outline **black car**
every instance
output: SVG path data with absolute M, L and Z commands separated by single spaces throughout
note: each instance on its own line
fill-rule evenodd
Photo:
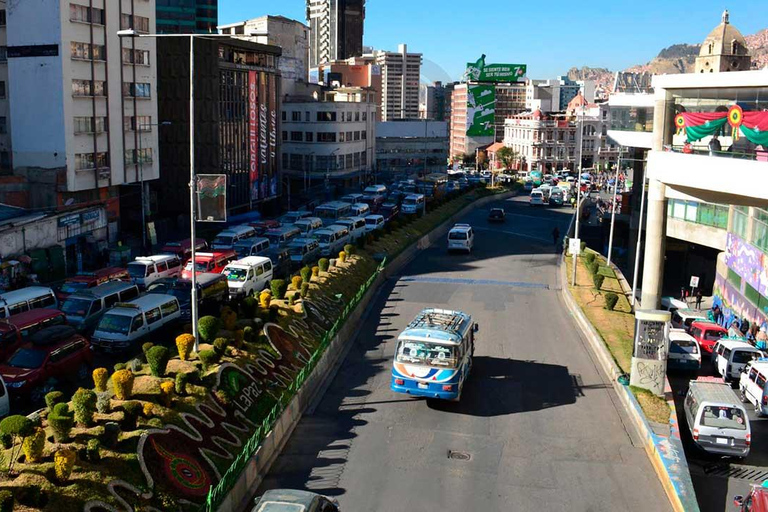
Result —
M 490 222 L 504 222 L 506 214 L 504 208 L 492 208 L 489 213 L 488 220 Z

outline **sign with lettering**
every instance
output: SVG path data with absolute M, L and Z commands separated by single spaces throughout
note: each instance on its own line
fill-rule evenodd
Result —
M 666 374 L 667 357 L 669 348 L 669 330 L 671 315 L 668 311 L 652 310 L 642 310 L 635 313 L 635 334 L 630 377 L 630 384 L 650 391 L 661 397 L 664 393 L 664 386 Z
M 697 288 L 699 285 L 700 278 L 697 276 L 691 276 L 690 283 L 690 287 L 693 288 Z
M 258 188 L 259 176 L 258 149 L 258 96 L 258 73 L 255 71 L 250 71 L 248 85 L 248 99 L 249 115 L 248 119 L 249 125 L 249 169 L 250 201 L 256 201 L 259 199 L 259 192 Z
M 58 218 L 58 227 L 67 227 L 77 225 L 79 225 L 81 221 L 81 216 L 78 212 L 78 214 L 73 214 L 62 216 Z

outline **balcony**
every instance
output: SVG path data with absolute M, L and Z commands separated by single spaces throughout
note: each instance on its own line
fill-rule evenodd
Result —
M 648 158 L 648 177 L 659 181 L 680 192 L 705 202 L 724 204 L 737 204 L 747 206 L 764 206 L 768 198 L 768 161 L 747 159 L 726 153 L 712 157 L 707 154 L 674 152 L 671 147 L 669 151 L 650 151 Z

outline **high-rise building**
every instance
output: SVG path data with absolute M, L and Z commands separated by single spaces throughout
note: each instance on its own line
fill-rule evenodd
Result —
M 420 84 L 419 117 L 423 119 L 442 121 L 446 120 L 446 89 L 440 81 L 436 81 L 432 85 L 424 84 Z
M 157 24 L 156 29 L 158 33 L 216 33 L 218 22 L 218 0 L 157 0 Z
M 374 54 L 370 53 L 359 57 L 354 57 L 340 61 L 329 62 L 321 65 L 310 79 L 310 83 L 317 83 L 332 87 L 356 87 L 369 88 L 373 94 L 376 107 L 375 114 L 375 121 L 381 120 L 382 90 L 381 67 L 374 63 Z
M 311 38 L 310 43 L 309 64 L 312 69 L 323 63 L 362 55 L 365 11 L 365 0 L 307 0 L 307 20 L 310 27 Z
M 380 67 L 382 79 L 382 90 L 381 121 L 388 121 L 399 119 L 419 119 L 419 96 L 420 74 L 422 59 L 422 53 L 408 53 L 406 44 L 399 44 L 397 52 L 373 51 L 374 63 Z

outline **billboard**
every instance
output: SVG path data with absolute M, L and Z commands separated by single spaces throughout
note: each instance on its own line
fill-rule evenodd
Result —
M 470 81 L 485 82 L 516 82 L 524 79 L 528 67 L 524 64 L 485 64 L 485 55 L 482 55 L 480 59 L 474 63 L 467 63 L 465 79 Z
M 226 222 L 227 218 L 227 175 L 223 174 L 200 174 L 196 176 L 196 184 L 197 206 L 196 213 L 198 222 Z
M 258 72 L 253 70 L 249 72 L 249 93 L 248 98 L 249 118 L 249 178 L 250 200 L 256 202 L 259 198 L 258 189 L 259 175 L 258 152 L 258 133 L 259 127 L 258 104 Z
M 495 85 L 488 85 L 470 84 L 467 88 L 467 136 L 478 137 L 494 136 L 495 106 Z

